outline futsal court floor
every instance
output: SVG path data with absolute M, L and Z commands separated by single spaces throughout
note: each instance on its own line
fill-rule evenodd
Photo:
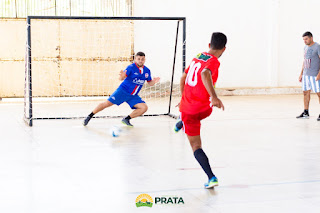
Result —
M 177 212 L 190 213 L 199 212 L 222 213 L 290 213 L 320 213 L 320 123 L 316 119 L 320 112 L 320 106 L 316 96 L 312 94 L 310 106 L 310 119 L 300 120 L 294 118 L 303 111 L 303 95 L 279 95 L 275 96 L 220 96 L 226 108 L 224 112 L 215 108 L 210 117 L 202 122 L 202 132 L 203 148 L 209 159 L 214 172 L 218 178 L 220 185 L 213 190 L 204 189 L 203 185 L 207 178 L 195 159 L 185 135 L 181 132 L 173 133 L 174 119 L 167 117 L 142 117 L 131 120 L 135 128 L 128 129 L 124 127 L 121 136 L 113 139 L 109 133 L 110 126 L 121 124 L 119 119 L 93 119 L 87 127 L 82 126 L 82 120 L 57 120 L 35 121 L 33 127 L 26 126 L 23 121 L 23 103 L 11 103 L 4 99 L 0 104 L 0 212 L 7 213 L 74 213 L 143 212 Z M 146 193 L 153 197 L 153 207 L 137 207 L 135 202 L 138 195 Z M 155 204 L 155 197 L 182 197 L 184 204 Z

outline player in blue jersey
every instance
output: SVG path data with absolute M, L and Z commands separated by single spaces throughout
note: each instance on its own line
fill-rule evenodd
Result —
M 151 87 L 158 82 L 159 82 L 160 78 L 156 77 L 152 79 L 150 71 L 145 65 L 144 67 L 145 59 L 145 54 L 142 52 L 138 52 L 135 56 L 134 63 L 130 65 L 123 71 L 121 69 L 119 79 L 123 81 L 114 93 L 109 97 L 107 101 L 99 104 L 87 117 L 83 122 L 83 125 L 86 126 L 90 120 L 94 115 L 102 110 L 115 104 L 119 105 L 125 102 L 133 109 L 134 109 L 132 113 L 126 117 L 122 119 L 122 123 L 128 126 L 132 127 L 134 126 L 130 123 L 130 119 L 137 117 L 143 114 L 147 111 L 148 107 L 144 101 L 138 96 L 138 94 L 146 80 Z

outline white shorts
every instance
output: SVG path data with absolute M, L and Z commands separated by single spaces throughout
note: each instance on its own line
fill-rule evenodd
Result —
M 316 81 L 316 76 L 311 76 L 303 75 L 302 78 L 302 90 L 304 91 L 308 91 L 312 89 L 312 91 L 316 93 L 320 93 L 320 80 Z

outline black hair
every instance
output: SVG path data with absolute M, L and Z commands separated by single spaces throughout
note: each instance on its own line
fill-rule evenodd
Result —
M 220 50 L 224 48 L 227 42 L 227 38 L 226 35 L 220 32 L 215 32 L 213 33 L 212 33 L 210 45 L 212 49 L 216 50 Z
M 313 37 L 312 33 L 308 31 L 304 33 L 302 37 L 308 36 L 309 37 Z
M 145 53 L 141 52 L 137 52 L 136 55 L 137 56 L 145 56 Z

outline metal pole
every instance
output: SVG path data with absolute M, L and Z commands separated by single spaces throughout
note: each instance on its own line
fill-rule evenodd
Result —
M 175 66 L 176 57 L 177 47 L 178 38 L 179 30 L 179 25 L 180 21 L 178 21 L 177 24 L 176 38 L 175 43 L 174 57 L 173 64 L 172 72 L 171 85 L 170 92 L 169 105 L 168 114 L 170 114 L 171 110 L 172 93 L 173 87 L 174 74 Z
M 29 126 L 32 126 L 33 124 L 32 120 L 33 116 L 32 101 L 32 77 L 31 54 L 31 20 L 28 16 L 27 21 L 27 42 L 28 54 L 27 58 L 28 76 L 27 78 L 29 87 L 29 122 Z
M 183 57 L 182 61 L 183 59 L 182 73 L 184 73 L 186 62 L 186 18 L 184 18 L 183 21 L 183 45 L 182 43 L 183 47 L 183 56 L 181 57 Z

